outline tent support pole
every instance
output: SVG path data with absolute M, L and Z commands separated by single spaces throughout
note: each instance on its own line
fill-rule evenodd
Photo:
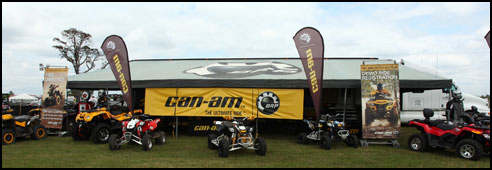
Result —
M 343 119 L 342 121 L 345 125 L 346 112 L 347 100 L 347 88 L 345 88 L 344 97 L 344 106 L 343 115 Z

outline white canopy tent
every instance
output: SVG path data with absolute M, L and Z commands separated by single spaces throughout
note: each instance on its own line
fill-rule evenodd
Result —
M 28 94 L 24 93 L 25 94 L 22 94 L 10 97 L 9 99 L 9 103 L 14 104 L 37 104 L 35 105 L 39 104 L 39 99 Z

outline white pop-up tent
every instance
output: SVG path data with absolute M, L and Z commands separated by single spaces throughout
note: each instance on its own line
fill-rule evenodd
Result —
M 10 97 L 9 99 L 9 103 L 14 104 L 38 104 L 39 100 L 39 99 L 28 94 L 24 93 L 25 94 L 22 94 Z

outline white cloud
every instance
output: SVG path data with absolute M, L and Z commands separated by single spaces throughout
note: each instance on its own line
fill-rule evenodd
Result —
M 325 57 L 370 57 L 389 58 L 398 60 L 402 58 L 436 67 L 435 56 L 439 56 L 439 69 L 463 82 L 480 81 L 473 75 L 481 75 L 473 71 L 468 77 L 465 69 L 458 74 L 453 72 L 458 68 L 483 68 L 490 70 L 490 51 L 483 37 L 490 28 L 490 7 L 484 7 L 484 3 L 327 3 L 299 3 L 294 3 L 2 3 L 2 82 L 10 81 L 2 84 L 2 91 L 14 90 L 26 84 L 18 82 L 16 76 L 23 76 L 29 72 L 35 72 L 40 62 L 59 64 L 64 64 L 73 70 L 69 64 L 58 56 L 58 52 L 50 46 L 54 45 L 53 37 L 60 37 L 63 30 L 73 27 L 89 33 L 93 36 L 93 47 L 99 48 L 105 37 L 114 34 L 124 37 L 131 59 L 166 58 L 244 57 L 298 57 L 292 38 L 299 29 L 306 26 L 312 26 L 318 29 L 324 37 L 325 47 Z M 17 69 L 15 62 L 31 65 L 34 70 L 9 74 L 10 70 Z M 476 88 L 471 84 L 469 89 L 480 89 L 476 94 L 489 93 L 490 88 Z M 42 79 L 42 75 L 33 74 L 28 82 L 37 82 Z M 40 83 L 31 83 L 30 88 L 41 90 Z M 473 26 L 478 25 L 472 31 L 461 23 Z M 484 82 L 491 82 L 488 77 Z
M 444 8 L 450 12 L 455 14 L 458 15 L 467 15 L 475 11 L 480 5 L 481 4 L 469 2 L 445 2 L 447 3 L 442 3 Z

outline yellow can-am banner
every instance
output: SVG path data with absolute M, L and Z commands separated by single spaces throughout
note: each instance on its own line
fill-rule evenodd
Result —
M 303 89 L 261 89 L 239 88 L 147 88 L 145 100 L 145 113 L 154 116 L 192 116 L 215 117 L 229 116 L 240 117 L 258 116 L 260 118 L 295 119 L 299 120 L 303 118 L 303 103 L 304 93 Z

